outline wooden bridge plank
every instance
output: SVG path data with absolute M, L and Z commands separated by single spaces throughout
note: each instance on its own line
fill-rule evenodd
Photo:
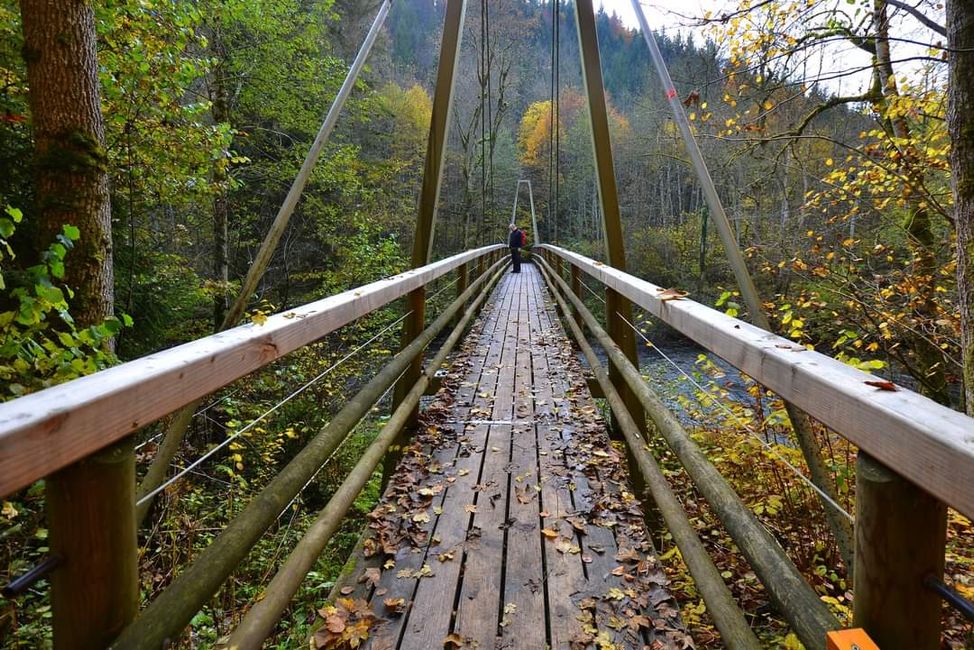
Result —
M 479 640 L 482 644 L 496 637 L 504 603 L 501 602 L 505 536 L 502 527 L 505 522 L 507 491 L 506 470 L 510 462 L 511 424 L 491 424 L 488 447 L 484 449 L 484 460 L 478 482 L 481 487 L 473 504 L 476 508 L 472 525 L 480 529 L 479 547 L 466 555 L 454 629 L 459 636 Z M 518 325 L 509 313 L 491 418 L 495 422 L 510 422 L 514 412 L 513 405 Z M 506 282 L 518 289 L 517 278 L 513 274 L 506 277 Z
M 538 449 L 534 419 L 534 412 L 531 327 L 532 296 L 538 280 L 536 269 L 531 265 L 523 265 L 518 278 L 520 302 L 514 319 L 517 325 L 513 405 L 513 417 L 518 423 L 511 428 L 510 464 L 507 468 L 507 496 L 507 514 L 504 524 L 506 532 L 505 552 L 504 606 L 501 623 L 501 647 L 544 647 L 547 640 L 544 583 L 539 502 Z
M 432 646 L 418 646 L 411 643 L 412 635 L 406 635 L 404 647 L 437 647 L 447 635 L 451 616 L 452 600 L 459 569 L 453 570 L 436 559 L 450 541 L 465 537 L 469 517 L 459 502 L 468 499 L 478 474 L 481 456 L 475 453 L 463 455 L 471 445 L 482 447 L 486 440 L 487 426 L 480 426 L 466 432 L 461 421 L 454 424 L 460 431 L 459 439 L 469 438 L 469 442 L 441 450 L 433 457 L 447 472 L 440 482 L 429 476 L 425 486 L 431 489 L 447 480 L 446 487 L 439 498 L 434 500 L 427 512 L 430 519 L 428 544 L 419 552 L 397 553 L 395 568 L 383 573 L 378 589 L 379 595 L 373 596 L 372 609 L 385 620 L 374 634 L 370 647 L 378 649 L 398 647 L 405 628 L 409 629 L 410 621 L 420 621 L 420 631 L 426 631 Z M 490 407 L 490 401 L 483 396 L 486 387 L 492 391 L 497 375 L 496 369 L 504 339 L 496 335 L 496 330 L 505 331 L 507 324 L 507 310 L 514 295 L 509 286 L 503 285 L 494 291 L 496 297 L 480 331 L 478 340 L 466 358 L 470 364 L 457 391 L 456 414 L 463 419 L 484 419 L 479 413 Z M 384 604 L 385 600 L 403 598 L 407 604 L 406 612 L 400 617 L 391 616 Z M 429 564 L 434 575 L 428 578 L 409 578 L 399 577 L 401 571 L 421 571 L 424 564 Z M 444 608 L 442 595 L 450 594 L 450 607 Z M 430 587 L 434 583 L 439 590 L 430 599 Z M 430 611 L 430 603 L 435 603 L 437 610 Z M 461 559 L 458 555 L 454 560 L 458 567 Z M 427 629 L 425 621 L 433 614 Z M 433 542 L 437 538 L 444 538 L 439 544 Z
M 579 470 L 573 475 L 577 486 L 573 494 L 578 509 L 591 523 L 597 514 L 614 520 L 615 525 L 605 526 L 590 524 L 583 543 L 586 550 L 606 548 L 604 553 L 590 552 L 591 563 L 586 565 L 591 586 L 588 593 L 596 598 L 594 622 L 598 630 L 619 647 L 637 647 L 644 641 L 652 647 L 670 647 L 671 643 L 681 644 L 684 636 L 677 606 L 665 587 L 667 580 L 659 568 L 652 543 L 645 526 L 642 510 L 629 484 L 625 455 L 612 448 L 603 424 L 599 422 L 598 431 L 583 435 L 580 431 L 567 431 L 563 449 L 571 464 Z M 578 374 L 565 372 L 558 375 L 566 384 L 573 408 L 583 410 L 594 408 L 594 404 L 585 381 Z M 632 618 L 626 612 L 645 615 L 659 625 L 659 629 L 643 629 L 638 633 L 618 625 Z M 562 367 L 578 366 L 573 347 L 566 343 L 558 347 Z M 595 450 L 611 455 L 600 463 L 586 462 L 582 457 L 589 454 L 589 462 Z M 552 306 L 544 314 L 552 320 L 561 336 L 565 335 Z M 617 598 L 620 591 L 626 595 L 622 600 L 607 597 L 611 589 Z M 624 569 L 623 575 L 617 575 L 620 567 Z M 579 439 L 572 441 L 572 435 L 577 435 Z M 632 560 L 618 560 L 624 556 Z
M 476 534 L 470 534 L 473 517 L 464 507 L 474 502 L 484 451 L 489 442 L 490 426 L 485 424 L 461 425 L 465 429 L 458 445 L 455 469 L 456 482 L 447 489 L 441 504 L 442 513 L 437 520 L 436 539 L 429 555 L 437 560 L 431 563 L 435 575 L 419 582 L 401 646 L 405 649 L 423 650 L 429 648 L 442 647 L 444 639 L 449 635 L 454 612 L 453 606 L 467 547 L 479 544 Z M 493 397 L 497 387 L 498 371 L 505 338 L 496 333 L 506 330 L 509 310 L 516 295 L 510 283 L 504 283 L 497 292 L 504 292 L 495 309 L 493 328 L 485 328 L 480 342 L 488 351 L 479 369 L 475 365 L 464 379 L 471 389 L 467 400 L 458 400 L 458 415 L 465 413 L 467 421 L 486 420 L 493 407 Z M 447 554 L 444 561 L 439 561 L 439 554 Z M 479 370 L 479 377 L 472 381 Z
M 534 285 L 531 314 L 531 346 L 535 385 L 535 428 L 539 449 L 541 505 L 548 516 L 543 521 L 545 527 L 551 529 L 575 514 L 575 506 L 570 486 L 571 473 L 565 465 L 563 455 L 550 441 L 560 439 L 559 431 L 569 415 L 568 402 L 564 398 L 563 374 L 553 372 L 549 365 L 548 354 L 556 348 L 552 345 L 556 334 L 547 316 L 541 292 L 541 282 Z M 546 542 L 543 551 L 546 569 L 545 586 L 548 596 L 549 631 L 551 647 L 557 649 L 570 648 L 573 641 L 579 638 L 582 631 L 578 602 L 586 586 L 586 576 L 581 553 L 564 552 L 556 547 L 554 542 Z M 576 541 L 578 536 L 569 525 L 569 530 Z M 562 396 L 557 407 L 555 401 L 555 394 Z M 552 363 L 557 369 L 559 360 L 552 358 Z
M 577 445 L 584 436 L 578 429 L 579 419 L 576 415 L 586 409 L 593 409 L 594 405 L 585 381 L 580 375 L 562 372 L 553 377 L 559 393 L 565 397 L 561 407 L 565 423 L 556 432 L 554 448 L 564 466 L 571 470 L 573 514 L 585 524 L 584 534 L 567 521 L 561 524 L 559 533 L 573 536 L 584 558 L 587 581 L 585 587 L 578 595 L 579 600 L 595 604 L 587 610 L 592 615 L 591 622 L 598 631 L 607 633 L 613 642 L 625 645 L 626 639 L 608 624 L 615 612 L 606 600 L 609 589 L 619 586 L 619 579 L 611 573 L 618 565 L 615 556 L 618 550 L 615 537 L 610 529 L 598 525 L 593 521 L 592 512 L 595 505 L 588 479 L 584 472 L 584 466 L 578 457 Z M 552 361 L 560 368 L 569 368 L 569 358 L 573 351 L 549 302 L 541 316 L 547 321 L 558 343 L 551 346 Z M 601 442 L 606 446 L 610 445 L 607 434 Z
M 371 606 L 388 620 L 373 631 L 367 647 L 414 650 L 441 647 L 448 637 L 479 648 L 593 648 L 598 632 L 625 648 L 641 648 L 649 638 L 622 628 L 626 616 L 638 614 L 630 603 L 613 601 L 608 590 L 617 586 L 648 602 L 652 590 L 636 595 L 631 580 L 614 574 L 618 545 L 629 544 L 629 533 L 619 535 L 619 544 L 611 528 L 594 524 L 593 508 L 621 509 L 624 474 L 611 470 L 605 481 L 593 464 L 593 452 L 607 453 L 609 441 L 565 335 L 552 311 L 536 269 L 526 263 L 521 274 L 506 277 L 492 299 L 491 312 L 465 346 L 432 409 L 450 405 L 455 437 L 442 438 L 423 430 L 416 440 L 426 443 L 427 465 L 439 465 L 440 474 L 415 465 L 401 468 L 423 476 L 414 487 L 443 487 L 442 492 L 417 512 L 430 514 L 429 538 L 419 546 L 406 544 L 397 555 L 397 567 L 383 572 Z M 387 615 L 381 601 L 390 597 L 407 599 L 412 605 L 398 618 Z M 398 571 L 417 571 L 428 564 L 432 576 L 397 578 Z M 645 566 L 655 566 L 643 545 L 636 549 Z M 547 539 L 542 528 L 558 529 L 558 539 Z M 659 648 L 677 647 L 661 636 Z M 625 462 L 613 449 L 610 462 Z M 634 531 L 635 541 L 648 538 Z M 674 622 L 658 616 L 666 627 Z

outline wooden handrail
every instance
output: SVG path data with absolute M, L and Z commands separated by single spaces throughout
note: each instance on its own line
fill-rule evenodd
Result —
M 401 297 L 468 262 L 505 247 L 497 244 L 469 251 L 269 317 L 262 325 L 248 324 L 132 361 L 0 405 L 0 495 L 7 495 L 114 442 L 148 424 Z
M 758 577 L 778 611 L 782 613 L 805 646 L 811 650 L 821 650 L 825 632 L 838 626 L 838 622 L 801 574 L 775 538 L 750 510 L 731 486 L 696 444 L 677 419 L 650 387 L 635 364 L 631 363 L 583 303 L 580 297 L 569 293 L 571 287 L 542 260 L 541 266 L 554 296 L 566 308 L 565 298 L 576 308 L 585 325 L 602 347 L 610 363 L 618 368 L 624 380 L 632 390 L 655 425 L 657 434 L 662 436 L 700 493 L 706 500 Z M 590 360 L 594 372 L 598 373 L 603 366 Z M 573 333 L 579 326 L 569 322 Z M 699 582 L 705 579 L 694 573 L 694 578 Z M 688 563 L 691 573 L 698 568 Z M 725 637 L 724 642 L 734 647 Z
M 883 391 L 864 383 L 877 378 L 822 354 L 688 299 L 667 299 L 661 287 L 559 247 L 546 244 L 540 245 L 614 290 L 800 408 L 840 434 L 901 475 L 965 515 L 974 517 L 974 432 L 974 419 L 906 389 Z
M 464 303 L 483 287 L 489 277 L 482 275 L 473 281 L 465 293 L 455 300 L 412 342 L 401 350 L 356 393 L 347 400 L 341 409 L 247 504 L 227 525 L 211 544 L 197 554 L 191 564 L 183 568 L 164 591 L 122 632 L 112 646 L 117 650 L 163 647 L 166 639 L 176 638 L 204 604 L 210 600 L 266 531 L 315 475 L 357 424 L 367 414 L 404 372 L 414 358 L 420 355 L 463 307 Z M 489 272 L 497 271 L 506 261 L 496 263 Z

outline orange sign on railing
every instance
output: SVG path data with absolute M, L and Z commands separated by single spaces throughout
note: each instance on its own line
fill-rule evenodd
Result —
M 827 636 L 827 645 L 826 650 L 879 650 L 879 646 L 871 640 L 867 633 L 862 628 L 855 628 L 853 629 L 841 630 L 829 632 Z

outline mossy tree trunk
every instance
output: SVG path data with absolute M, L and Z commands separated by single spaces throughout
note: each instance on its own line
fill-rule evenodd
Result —
M 71 303 L 72 316 L 83 326 L 102 322 L 113 313 L 113 283 L 110 205 L 104 145 L 105 131 L 101 113 L 93 11 L 89 3 L 79 0 L 21 0 L 24 37 L 23 53 L 27 66 L 30 105 L 35 143 L 36 214 L 42 235 L 37 248 L 44 251 L 65 224 L 75 225 L 83 235 L 66 259 L 66 281 L 75 293 Z
M 67 223 L 80 230 L 80 238 L 66 258 L 65 282 L 72 288 L 71 312 L 79 327 L 98 324 L 113 316 L 113 283 L 110 206 L 95 40 L 95 19 L 91 3 L 84 0 L 21 0 L 23 33 L 35 143 L 36 216 L 39 226 L 38 252 L 46 249 Z M 52 596 L 55 648 L 104 648 L 136 614 L 138 606 L 137 542 L 134 521 L 134 454 L 130 443 L 122 443 L 58 472 L 47 480 L 47 509 L 51 551 L 65 560 L 52 575 Z
M 948 123 L 952 147 L 951 154 L 952 181 L 955 206 L 955 220 L 957 239 L 958 306 L 960 311 L 962 333 L 964 393 L 966 412 L 974 416 L 974 0 L 949 0 L 947 4 L 947 28 L 949 55 Z

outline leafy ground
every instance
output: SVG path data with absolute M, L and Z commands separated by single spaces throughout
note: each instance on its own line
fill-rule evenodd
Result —
M 818 498 L 800 478 L 782 463 L 782 458 L 804 471 L 803 460 L 780 419 L 781 402 L 748 379 L 741 378 L 748 401 L 728 399 L 732 381 L 710 361 L 702 356 L 692 374 L 706 391 L 688 388 L 686 382 L 672 382 L 663 388 L 696 424 L 689 432 L 747 504 L 782 545 L 801 572 L 842 623 L 851 624 L 853 596 L 847 574 L 830 533 Z M 796 648 L 801 646 L 770 602 L 757 577 L 665 443 L 657 440 L 652 447 L 702 539 L 763 642 L 770 647 Z M 723 647 L 685 565 L 667 532 L 656 538 L 663 562 L 682 605 L 683 617 L 701 648 Z M 948 520 L 947 578 L 959 592 L 970 598 L 974 593 L 974 530 L 969 519 L 950 509 Z M 854 513 L 854 480 L 856 448 L 844 439 L 821 428 L 817 432 L 845 509 Z M 943 648 L 964 649 L 974 647 L 972 624 L 945 605 Z M 713 407 L 718 398 L 729 408 L 729 412 Z M 755 439 L 756 434 L 772 447 L 770 451 Z

